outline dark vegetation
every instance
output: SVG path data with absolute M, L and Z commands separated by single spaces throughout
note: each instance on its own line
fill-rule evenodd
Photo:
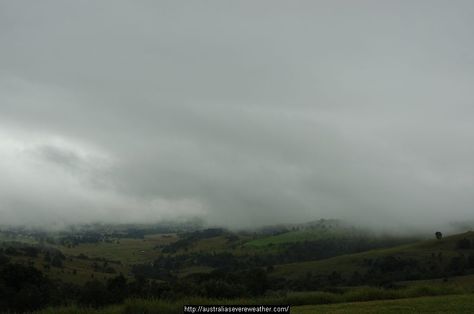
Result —
M 398 289 L 403 281 L 424 280 L 474 274 L 474 235 L 470 233 L 454 237 L 440 237 L 436 235 L 437 239 L 409 246 L 396 246 L 412 242 L 412 238 L 396 238 L 351 232 L 349 237 L 339 230 L 336 237 L 331 233 L 323 237 L 276 244 L 265 238 L 277 235 L 289 235 L 298 231 L 294 226 L 277 228 L 272 231 L 268 228 L 261 232 L 232 232 L 219 228 L 201 229 L 190 226 L 187 232 L 185 227 L 132 227 L 117 229 L 102 226 L 98 228 L 87 228 L 54 234 L 11 230 L 1 233 L 4 239 L 0 244 L 0 311 L 26 312 L 50 306 L 66 306 L 74 304 L 80 307 L 98 307 L 120 303 L 129 298 L 150 298 L 173 302 L 185 298 L 193 297 L 209 299 L 251 299 L 267 297 L 271 295 L 284 295 L 290 291 L 324 291 L 338 294 L 348 287 L 367 286 L 382 287 L 388 289 Z M 175 237 L 174 241 L 154 246 L 150 259 L 145 262 L 128 264 L 121 261 L 118 255 L 116 259 L 88 256 L 86 251 L 72 255 L 64 254 L 70 250 L 80 250 L 86 244 L 94 247 L 120 247 L 120 241 L 130 240 L 138 246 L 150 236 L 160 235 L 164 239 Z M 256 239 L 262 239 L 270 244 L 263 247 L 253 247 L 246 244 Z M 311 263 L 318 261 L 325 264 L 326 258 L 332 258 L 325 267 L 313 267 Z M 354 256 L 348 265 L 346 256 Z M 376 248 L 385 248 L 385 250 L 368 251 Z M 318 228 L 307 232 L 319 232 Z M 282 269 L 291 269 L 286 274 Z M 174 231 L 174 236 L 170 235 L 169 231 Z M 26 237 L 29 241 L 20 241 Z

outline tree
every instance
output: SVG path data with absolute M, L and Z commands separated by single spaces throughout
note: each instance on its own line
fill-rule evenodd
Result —
M 56 255 L 52 258 L 51 263 L 51 265 L 55 267 L 61 268 L 63 267 L 63 263 L 61 258 L 57 255 Z
M 38 309 L 44 306 L 48 303 L 50 295 L 50 281 L 44 276 L 42 272 L 34 268 L 18 264 L 9 264 L 0 269 L 0 312 L 4 313 L 7 312 L 30 312 Z
M 109 292 L 111 297 L 111 301 L 116 303 L 120 302 L 124 300 L 128 293 L 127 279 L 121 274 L 117 276 L 108 280 L 106 285 L 107 289 Z
M 442 233 L 439 231 L 438 230 L 435 234 L 436 238 L 439 240 L 443 239 L 442 238 Z
M 79 301 L 82 304 L 93 307 L 99 307 L 110 303 L 110 295 L 105 285 L 101 282 L 97 280 L 89 281 L 82 287 L 78 302 Z

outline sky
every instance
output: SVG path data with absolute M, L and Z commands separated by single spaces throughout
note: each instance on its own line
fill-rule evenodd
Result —
M 119 1 L 40 1 L 0 0 L 0 224 L 47 226 L 89 222 L 142 223 L 199 216 L 212 224 L 234 227 L 303 222 L 323 218 L 333 218 L 388 228 L 429 228 L 449 222 L 474 219 L 474 1 L 399 0 L 315 1 Z

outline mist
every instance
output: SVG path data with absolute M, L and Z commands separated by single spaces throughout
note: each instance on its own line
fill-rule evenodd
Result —
M 138 223 L 197 217 L 212 223 L 230 227 L 254 226 L 333 218 L 381 228 L 431 228 L 452 222 L 474 220 L 474 122 L 474 41 L 474 4 L 470 1 L 240 1 L 236 2 L 132 1 L 2 1 L 0 1 L 0 223 L 16 225 L 48 225 L 98 222 L 117 223 Z

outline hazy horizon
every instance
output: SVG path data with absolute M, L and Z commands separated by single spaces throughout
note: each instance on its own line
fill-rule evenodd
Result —
M 474 220 L 474 120 L 473 1 L 218 1 L 196 2 L 168 1 L 0 1 L 0 223 L 16 225 L 61 225 L 99 222 L 118 223 L 138 223 L 198 217 L 212 224 L 233 227 L 305 222 L 322 218 L 341 219 L 359 224 L 390 228 L 430 228 L 454 222 Z

